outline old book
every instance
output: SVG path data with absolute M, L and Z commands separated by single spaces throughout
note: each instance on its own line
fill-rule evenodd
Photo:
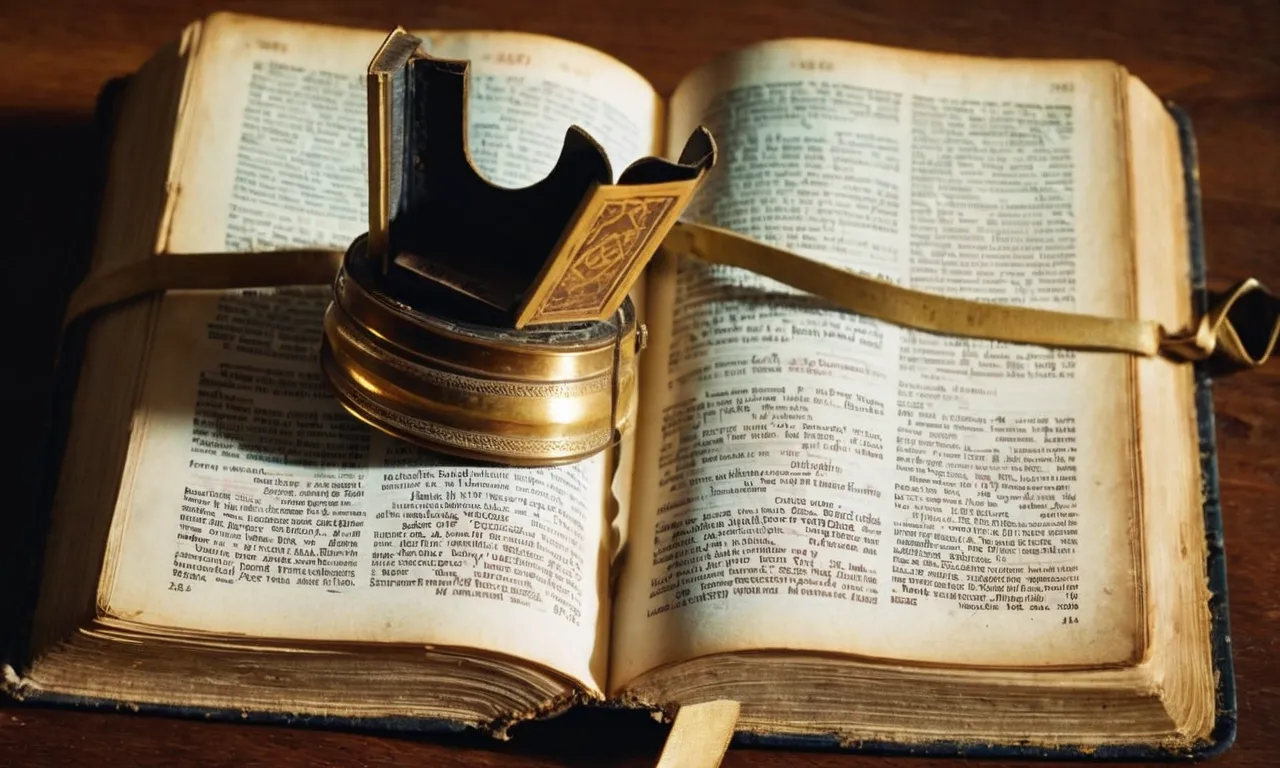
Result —
M 21 699 L 223 716 L 503 732 L 512 724 L 594 704 L 665 712 L 710 698 L 739 701 L 738 742 L 920 751 L 1130 755 L 1206 753 L 1231 743 L 1234 709 L 1207 378 L 1193 366 L 1116 354 L 1072 352 L 927 335 L 848 314 L 752 274 L 669 254 L 652 263 L 635 295 L 648 327 L 637 428 L 617 451 L 556 469 L 522 470 L 444 460 L 373 432 L 342 412 L 317 370 L 317 348 L 329 287 L 167 293 L 109 309 L 86 326 L 50 510 L 49 537 L 27 630 L 4 670 L 5 689 Z M 469 141 L 476 165 L 497 185 L 530 185 L 551 169 L 568 125 L 581 125 L 607 149 L 616 172 L 641 155 L 670 154 L 697 123 L 713 130 L 723 158 L 687 215 L 842 266 L 927 290 L 985 300 L 1186 324 L 1203 298 L 1193 146 L 1185 120 L 1115 62 L 976 59 L 809 38 L 765 42 L 707 61 L 665 98 L 625 63 L 574 42 L 514 32 L 419 32 L 432 55 L 472 61 Z M 386 33 L 218 13 L 193 25 L 130 78 L 120 98 L 93 272 L 171 253 L 345 246 L 366 229 L 365 67 Z

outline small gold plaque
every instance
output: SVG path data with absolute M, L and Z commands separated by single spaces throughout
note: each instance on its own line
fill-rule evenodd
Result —
M 645 186 L 643 193 L 627 187 L 597 186 L 587 199 L 573 229 L 569 231 L 538 277 L 532 290 L 519 309 L 515 324 L 518 329 L 529 325 L 606 318 L 617 309 L 685 207 L 697 186 L 687 181 Z

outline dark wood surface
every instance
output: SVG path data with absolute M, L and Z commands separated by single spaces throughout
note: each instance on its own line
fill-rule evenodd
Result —
M 711 55 L 770 36 L 817 35 L 944 51 L 1011 56 L 1102 57 L 1122 62 L 1160 94 L 1188 110 L 1198 134 L 1210 276 L 1222 282 L 1253 275 L 1280 289 L 1280 4 L 1272 0 L 1227 3 L 1112 0 L 1061 3 L 837 2 L 827 0 L 586 1 L 452 0 L 345 2 L 340 0 L 174 1 L 165 0 L 6 0 L 0 4 L 0 148 L 6 185 L 0 219 L 9 248 L 0 311 L 5 351 L 0 387 L 8 448 L 21 456 L 0 462 L 8 495 L 0 515 L 0 577 L 9 582 L 28 553 L 18 542 L 33 513 L 35 456 L 28 448 L 42 437 L 50 367 L 69 263 L 90 244 L 87 216 L 94 158 L 91 112 L 104 81 L 132 70 L 191 19 L 219 8 L 388 29 L 398 23 L 413 28 L 490 27 L 521 29 L 569 37 L 617 55 L 647 75 L 660 91 L 668 93 L 682 74 Z M 581 715 L 528 730 L 510 744 L 378 736 L 39 709 L 0 704 L 0 765 L 374 765 L 455 766 L 652 765 L 661 747 L 663 731 L 645 720 Z M 1280 555 L 1280 362 L 1268 369 L 1218 381 L 1215 392 L 1240 727 L 1237 744 L 1217 762 L 1225 766 L 1273 765 L 1280 728 L 1280 632 Z M 943 765 L 955 762 L 734 749 L 724 761 L 727 766 Z

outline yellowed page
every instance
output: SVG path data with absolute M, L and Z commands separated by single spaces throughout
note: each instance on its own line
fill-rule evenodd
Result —
M 1188 734 L 1207 735 L 1215 722 L 1209 585 L 1204 577 L 1207 567 L 1196 403 L 1196 376 L 1192 367 L 1158 357 L 1136 361 L 1142 421 L 1144 563 L 1149 580 L 1148 596 L 1151 643 L 1150 663 L 1171 715 Z M 1190 328 L 1197 310 L 1190 302 L 1193 280 L 1187 255 L 1190 249 L 1183 160 L 1176 127 L 1160 99 L 1143 83 L 1130 76 L 1127 85 L 1133 181 L 1132 189 L 1139 271 L 1138 299 L 1141 316 L 1160 322 L 1166 328 Z
M 657 264 L 649 285 L 651 318 L 631 551 L 616 601 L 612 688 L 665 663 L 726 651 L 788 649 L 844 653 L 908 662 L 1034 667 L 1111 664 L 1133 660 L 1145 647 L 1136 570 L 1133 361 L 1121 356 L 1072 353 L 931 336 L 832 311 L 769 280 L 684 259 Z M 1107 63 L 1000 62 L 926 55 L 823 40 L 790 40 L 759 45 L 713 62 L 682 82 L 670 105 L 672 137 L 702 121 L 717 137 L 723 160 L 689 215 L 838 265 L 940 293 L 1108 315 L 1131 315 L 1132 271 L 1118 71 Z
M 545 471 L 479 467 L 433 456 L 376 434 L 341 411 L 320 374 L 317 355 L 327 288 L 167 295 L 158 312 L 100 596 L 100 610 L 120 619 L 199 632 L 297 640 L 356 641 L 468 647 L 512 655 L 549 666 L 597 693 L 604 682 L 603 624 L 609 613 L 600 595 L 606 568 L 606 457 Z M 218 15 L 208 24 L 192 91 L 192 114 L 175 153 L 170 214 L 158 247 L 171 252 L 243 250 L 290 246 L 344 247 L 366 228 L 364 68 L 384 35 Z M 472 59 L 471 150 L 480 171 L 496 183 L 517 187 L 538 181 L 553 166 L 566 128 L 577 122 L 601 142 L 618 168 L 652 151 L 657 99 L 643 78 L 611 58 L 572 43 L 528 35 L 475 33 L 428 36 L 428 50 L 439 57 Z

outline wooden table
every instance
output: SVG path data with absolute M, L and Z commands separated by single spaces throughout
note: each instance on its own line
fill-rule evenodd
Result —
M 1109 58 L 1122 62 L 1160 94 L 1179 103 L 1190 113 L 1198 133 L 1211 278 L 1228 281 L 1251 275 L 1280 288 L 1280 5 L 1272 0 L 1226 3 L 1127 0 L 1034 4 L 942 0 L 915 3 L 788 0 L 784 2 L 655 0 L 643 4 L 616 0 L 431 0 L 343 3 L 338 0 L 116 0 L 40 0 L 22 3 L 8 0 L 0 14 L 0 144 L 6 187 L 0 220 L 12 246 L 5 264 L 6 301 L 0 307 L 8 364 L 1 382 L 9 450 L 22 451 L 38 439 L 69 255 L 89 246 L 87 170 L 92 166 L 90 120 L 96 92 L 109 77 L 130 72 L 193 17 L 222 9 L 384 28 L 504 27 L 566 36 L 621 56 L 667 93 L 682 73 L 714 54 L 770 36 L 815 35 L 974 54 Z M 609 764 L 652 765 L 661 746 L 662 731 L 642 718 L 624 723 L 579 715 L 523 735 L 517 746 L 449 742 L 23 708 L 0 704 L 0 765 L 92 764 L 163 765 L 588 765 L 609 753 Z M 1280 616 L 1280 494 L 1280 367 L 1218 382 L 1216 400 L 1234 648 L 1238 675 L 1240 735 L 1221 765 L 1271 765 L 1280 728 L 1280 653 L 1275 622 Z M 928 765 L 931 761 L 736 750 L 726 757 L 726 766 Z M 7 495 L 0 540 L 30 517 L 34 457 L 30 452 L 1 464 Z M 0 546 L 0 584 L 8 583 L 16 557 Z

